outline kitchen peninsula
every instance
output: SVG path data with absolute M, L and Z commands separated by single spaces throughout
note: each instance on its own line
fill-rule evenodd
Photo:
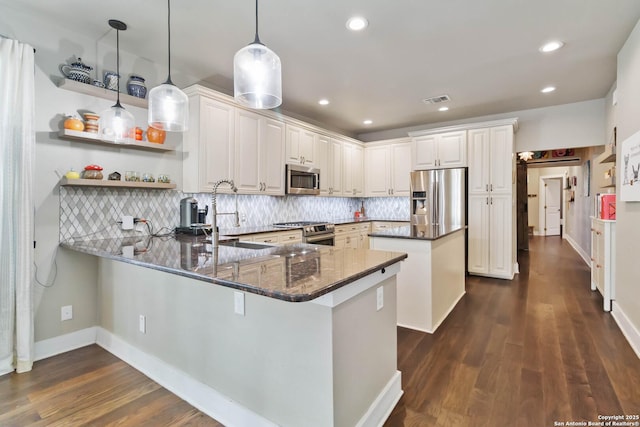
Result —
M 387 251 L 399 251 L 407 253 L 408 257 L 397 277 L 398 325 L 430 333 L 434 332 L 464 295 L 465 291 L 465 226 L 409 225 L 376 232 L 369 235 L 371 249 Z
M 201 237 L 180 236 L 176 238 L 111 239 L 62 243 L 63 248 L 99 256 L 99 322 L 98 343 L 175 393 L 226 425 L 281 426 L 330 426 L 381 425 L 402 394 L 396 351 L 396 276 L 406 255 L 401 253 L 300 244 L 248 249 L 228 243 L 215 249 Z

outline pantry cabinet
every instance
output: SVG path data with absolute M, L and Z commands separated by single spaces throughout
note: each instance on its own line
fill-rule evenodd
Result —
M 234 182 L 239 191 L 243 194 L 257 194 L 284 195 L 284 153 L 285 123 L 248 111 L 236 109 L 236 126 L 235 161 L 234 166 L 236 172 Z
M 387 142 L 379 145 L 367 145 L 365 149 L 365 195 L 372 197 L 378 196 L 389 197 L 387 196 L 405 197 L 409 195 L 410 183 L 411 157 L 411 146 L 408 139 L 403 139 L 391 143 Z
M 434 131 L 410 133 L 411 139 L 411 144 L 412 170 L 421 170 L 463 167 L 467 166 L 466 135 L 466 130 L 455 131 L 440 133 L 431 133 Z
M 515 165 L 513 150 L 513 124 L 468 130 L 468 151 L 469 155 L 468 184 L 468 271 L 472 274 L 508 279 L 512 279 L 516 271 L 515 218 L 515 183 L 514 179 Z

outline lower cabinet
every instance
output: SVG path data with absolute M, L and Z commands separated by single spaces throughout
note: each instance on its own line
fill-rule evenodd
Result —
M 615 298 L 615 221 L 611 220 L 603 220 L 592 218 L 591 235 L 591 290 L 598 290 L 601 294 L 603 298 L 603 307 L 604 311 L 611 311 L 611 303 Z
M 272 232 L 246 235 L 240 236 L 240 240 L 277 245 L 282 245 L 292 243 L 302 243 L 302 230 L 290 230 L 292 231 Z
M 336 225 L 335 228 L 335 241 L 334 246 L 338 248 L 360 248 L 369 249 L 369 234 L 371 229 L 371 225 L 368 221 L 367 223 L 352 223 Z
M 514 275 L 514 260 L 512 255 L 513 241 L 513 217 L 512 194 L 476 195 L 470 194 L 468 202 L 469 217 L 468 222 L 468 273 L 507 279 L 512 279 Z

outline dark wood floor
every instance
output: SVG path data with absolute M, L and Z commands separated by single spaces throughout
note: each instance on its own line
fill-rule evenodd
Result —
M 609 314 L 602 311 L 602 297 L 589 289 L 590 270 L 570 246 L 558 237 L 536 237 L 530 241 L 530 251 L 519 253 L 520 273 L 514 281 L 470 277 L 467 281 L 467 294 L 433 336 L 399 328 L 399 369 L 402 373 L 404 395 L 384 426 L 554 426 L 554 422 L 581 421 L 598 421 L 598 415 L 640 415 L 640 362 Z
M 474 277 L 467 280 L 467 294 L 434 335 L 398 328 L 398 361 L 405 393 L 384 426 L 553 426 L 555 421 L 598 421 L 598 415 L 640 415 L 640 363 L 609 314 L 602 312 L 602 298 L 589 290 L 589 269 L 567 243 L 557 238 L 533 238 L 529 252 L 520 255 L 521 272 L 513 282 Z M 107 426 L 220 425 L 107 352 L 94 345 L 37 362 L 30 373 L 0 376 L 0 426 Z

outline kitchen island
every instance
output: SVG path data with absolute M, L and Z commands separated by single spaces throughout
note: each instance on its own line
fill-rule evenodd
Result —
M 202 237 L 184 237 L 177 238 L 112 239 L 63 243 L 64 248 L 99 256 L 99 314 L 97 343 L 225 425 L 234 426 L 334 426 L 381 425 L 402 394 L 396 351 L 396 277 L 405 254 L 385 251 L 374 251 L 299 244 L 251 249 L 222 245 L 215 250 Z
M 408 257 L 397 277 L 398 325 L 430 333 L 434 333 L 465 293 L 465 226 L 449 226 L 436 227 L 428 225 L 408 225 L 372 233 L 369 236 L 371 249 L 387 251 L 399 251 L 407 253 Z

